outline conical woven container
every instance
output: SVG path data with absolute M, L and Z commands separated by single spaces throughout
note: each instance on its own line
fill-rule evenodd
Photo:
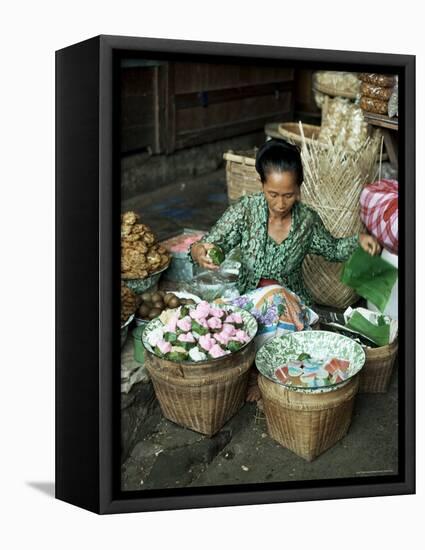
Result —
M 398 341 L 396 340 L 388 345 L 376 348 L 365 348 L 366 361 L 364 366 L 360 373 L 360 385 L 359 392 L 364 393 L 384 393 L 387 391 L 397 356 L 398 348 Z
M 348 152 L 342 144 L 328 142 L 326 149 L 313 141 L 303 140 L 301 156 L 304 170 L 304 181 L 301 189 L 303 202 L 313 208 L 320 216 L 326 228 L 333 236 L 338 238 L 356 235 L 364 229 L 360 216 L 360 195 L 364 185 L 373 181 L 376 173 L 376 162 L 378 158 L 380 141 L 376 136 L 368 139 L 357 152 Z M 357 301 L 358 297 L 353 290 L 339 281 L 343 267 L 342 263 L 327 262 L 323 257 L 308 254 L 303 263 L 303 277 L 306 285 L 316 303 L 343 309 Z
M 255 353 L 254 343 L 252 341 L 248 346 L 226 357 L 221 361 L 202 362 L 202 364 L 180 364 L 162 359 L 147 351 L 145 363 L 151 377 L 156 395 L 163 414 L 166 418 L 179 425 L 209 436 L 215 435 L 222 427 L 239 409 L 244 403 L 248 380 L 249 370 L 254 361 Z
M 313 391 L 306 393 L 290 390 L 279 384 L 273 382 L 260 374 L 258 380 L 260 390 L 262 395 L 264 411 L 268 432 L 271 438 L 307 461 L 311 461 L 334 445 L 345 436 L 351 423 L 355 398 L 359 385 L 358 375 L 352 378 L 347 384 L 336 390 L 321 393 Z

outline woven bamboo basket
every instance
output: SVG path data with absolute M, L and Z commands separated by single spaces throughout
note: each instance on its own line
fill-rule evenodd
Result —
M 365 348 L 366 360 L 365 364 L 360 373 L 360 383 L 359 392 L 364 393 L 384 393 L 387 391 L 397 356 L 398 348 L 398 341 L 396 340 L 391 344 L 376 348 Z
M 241 197 L 250 194 L 258 192 L 262 190 L 262 186 L 260 178 L 255 168 L 255 159 L 257 149 L 236 152 L 230 151 L 224 153 L 223 157 L 226 161 L 226 172 L 227 190 L 229 202 L 233 203 Z
M 367 139 L 363 146 L 356 152 L 347 152 L 342 145 L 328 143 L 328 147 L 324 148 L 314 142 L 308 143 L 304 140 L 301 154 L 304 171 L 304 182 L 301 189 L 303 202 L 313 208 L 320 216 L 326 228 L 336 238 L 352 236 L 364 230 L 360 215 L 360 195 L 364 184 L 374 180 L 376 173 L 376 163 L 379 153 L 380 140 L 376 137 Z M 343 309 L 357 301 L 358 297 L 353 290 L 339 281 L 343 267 L 342 263 L 329 262 L 320 256 L 307 255 L 303 263 L 303 277 L 307 287 L 316 303 Z
M 303 393 L 287 389 L 283 386 L 273 382 L 260 374 L 258 378 L 259 387 L 262 395 L 264 411 L 268 432 L 271 438 L 307 461 L 311 461 L 334 445 L 345 436 L 351 423 L 355 398 L 360 383 L 357 375 L 345 385 L 337 390 L 321 393 L 315 392 Z
M 177 424 L 208 436 L 212 436 L 219 431 L 222 427 L 239 409 L 244 403 L 248 380 L 249 370 L 254 361 L 255 353 L 254 343 L 252 341 L 248 346 L 220 361 L 202 362 L 202 364 L 179 364 L 164 360 L 147 351 L 145 364 L 151 377 L 156 395 L 163 414 L 166 418 Z
M 299 123 L 293 122 L 280 123 L 278 129 L 280 135 L 286 140 L 296 145 L 302 145 L 302 138 Z M 307 124 L 302 124 L 305 139 L 307 143 L 311 143 L 312 141 L 317 142 L 320 131 L 320 126 Z M 322 145 L 326 148 L 326 143 Z

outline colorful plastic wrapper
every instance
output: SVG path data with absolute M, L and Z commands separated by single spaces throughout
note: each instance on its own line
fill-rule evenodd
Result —
M 310 357 L 308 354 L 304 354 L 308 356 L 302 359 L 299 357 L 276 369 L 274 374 L 279 381 L 288 386 L 301 387 L 307 387 L 313 389 L 336 384 L 342 382 L 348 378 L 348 370 L 351 363 L 347 360 L 335 357 L 330 357 L 322 359 Z
M 388 102 L 363 96 L 362 95 L 360 102 L 360 107 L 365 111 L 373 113 L 386 115 L 388 112 Z
M 373 73 L 360 73 L 358 76 L 359 79 L 364 82 L 383 87 L 393 87 L 396 81 L 396 77 L 393 75 Z
M 388 101 L 392 94 L 393 88 L 377 86 L 366 82 L 362 82 L 360 90 L 362 96 L 373 98 L 383 101 Z
M 341 282 L 354 289 L 359 295 L 373 303 L 381 312 L 383 312 L 389 300 L 392 289 L 397 279 L 398 270 L 379 256 L 372 256 L 359 247 L 352 255 L 348 261 L 344 266 L 341 276 Z

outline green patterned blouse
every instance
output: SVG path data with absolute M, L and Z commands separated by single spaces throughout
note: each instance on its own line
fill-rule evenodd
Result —
M 261 278 L 275 279 L 283 286 L 293 291 L 309 305 L 313 300 L 305 287 L 302 275 L 302 262 L 307 254 L 317 254 L 332 262 L 345 262 L 358 245 L 358 236 L 343 238 L 335 238 L 326 229 L 319 215 L 312 209 L 303 203 L 296 203 L 292 210 L 292 222 L 288 236 L 281 244 L 277 244 L 268 234 L 268 207 L 264 194 L 260 193 L 245 196 L 228 208 L 201 241 L 216 244 L 221 247 L 226 254 L 236 246 L 240 246 L 242 261 L 238 285 L 241 294 L 256 288 Z

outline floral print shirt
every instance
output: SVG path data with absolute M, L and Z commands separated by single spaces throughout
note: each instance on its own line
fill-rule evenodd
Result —
M 239 246 L 241 250 L 242 265 L 239 275 L 238 287 L 241 294 L 256 289 L 261 278 L 275 279 L 281 285 L 295 292 L 307 305 L 312 302 L 311 296 L 305 287 L 302 275 L 302 262 L 307 254 L 317 254 L 332 262 L 341 262 L 346 261 L 359 244 L 358 235 L 345 238 L 335 238 L 326 229 L 318 213 L 305 204 L 297 203 L 292 208 L 292 222 L 288 237 L 278 245 L 268 234 L 268 207 L 264 194 L 260 192 L 242 197 L 239 201 L 230 206 L 200 242 L 213 243 L 221 247 L 226 254 L 232 249 Z

